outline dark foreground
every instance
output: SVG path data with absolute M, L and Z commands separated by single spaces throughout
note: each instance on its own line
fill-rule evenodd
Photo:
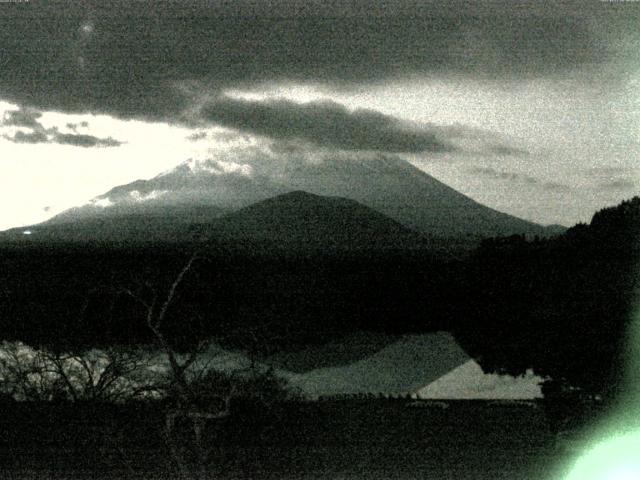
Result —
M 233 417 L 207 425 L 205 440 L 209 461 L 206 478 L 369 479 L 558 479 L 557 469 L 567 454 L 558 449 L 543 406 L 491 404 L 487 402 L 450 402 L 447 409 L 440 405 L 418 408 L 407 407 L 409 402 L 393 399 L 289 404 L 271 407 L 268 414 L 246 407 L 237 409 Z M 148 404 L 129 406 L 88 405 L 78 407 L 25 404 L 3 406 L 0 445 L 3 479 L 143 478 L 147 479 L 178 478 L 178 472 L 165 442 L 162 409 Z M 185 447 L 184 458 L 189 460 L 190 430 L 184 423 L 179 443 Z

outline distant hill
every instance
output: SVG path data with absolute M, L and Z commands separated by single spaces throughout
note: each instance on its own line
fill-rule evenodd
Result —
M 419 243 L 420 236 L 396 221 L 353 200 L 335 197 L 325 197 L 301 191 L 294 191 L 265 200 L 226 215 L 215 221 L 199 226 L 199 235 L 223 239 L 263 241 L 298 248 L 310 247 L 327 248 L 358 248 L 410 246 Z

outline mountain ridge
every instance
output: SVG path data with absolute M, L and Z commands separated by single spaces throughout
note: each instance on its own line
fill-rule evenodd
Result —
M 211 223 L 213 237 L 235 239 L 248 238 L 282 243 L 286 245 L 351 248 L 397 246 L 420 243 L 421 236 L 394 220 L 354 200 L 340 197 L 321 196 L 298 190 L 272 197 L 224 215 L 216 221 Z
M 269 198 L 228 213 L 216 207 L 191 207 L 188 218 L 180 218 L 181 207 L 176 207 L 166 214 L 159 210 L 99 217 L 86 217 L 78 220 L 56 221 L 32 227 L 16 229 L 5 232 L 0 237 L 33 241 L 60 240 L 75 242 L 98 242 L 123 240 L 128 243 L 169 242 L 225 242 L 241 247 L 245 244 L 296 251 L 308 249 L 345 250 L 424 247 L 424 236 L 405 227 L 398 222 L 354 200 L 338 197 L 321 196 L 302 191 L 293 191 Z M 196 218 L 195 212 L 200 212 L 200 218 Z
M 45 226 L 67 224 L 72 227 L 79 221 L 103 221 L 102 234 L 109 238 L 117 237 L 119 220 L 127 224 L 126 219 L 147 217 L 158 237 L 162 237 L 161 230 L 166 227 L 168 239 L 175 241 L 181 230 L 175 225 L 200 224 L 212 221 L 251 205 L 286 193 L 300 191 L 325 197 L 339 197 L 355 201 L 397 222 L 406 228 L 432 237 L 447 238 L 481 238 L 519 234 L 545 237 L 560 233 L 562 229 L 556 226 L 545 227 L 489 208 L 460 193 L 402 159 L 390 156 L 380 155 L 369 159 L 351 158 L 345 159 L 330 157 L 319 162 L 291 161 L 278 169 L 270 164 L 266 168 L 264 159 L 253 165 L 210 160 L 202 161 L 187 160 L 173 169 L 148 180 L 139 180 L 115 187 L 82 206 L 70 209 L 41 224 L 21 229 L 33 229 Z M 120 228 L 124 231 L 137 228 L 129 226 Z M 164 225 L 156 221 L 162 217 L 166 220 Z M 107 224 L 114 231 L 108 234 Z

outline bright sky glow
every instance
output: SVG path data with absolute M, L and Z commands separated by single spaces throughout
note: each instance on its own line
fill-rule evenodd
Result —
M 27 144 L 15 143 L 0 136 L 0 178 L 4 180 L 0 192 L 0 204 L 12 206 L 1 210 L 0 217 L 0 230 L 40 222 L 66 209 L 82 204 L 116 186 L 142 178 L 150 178 L 177 165 L 191 155 L 198 154 L 198 146 L 186 139 L 192 130 L 163 123 L 150 123 L 138 121 L 125 121 L 104 115 L 68 115 L 55 112 L 44 112 L 39 121 L 46 128 L 58 127 L 63 134 L 67 132 L 66 124 L 87 122 L 89 127 L 78 127 L 76 132 L 104 138 L 111 137 L 124 143 L 120 147 L 108 148 L 84 148 L 73 145 L 63 145 L 52 143 Z M 6 110 L 15 110 L 17 106 L 2 102 L 0 106 L 0 119 Z

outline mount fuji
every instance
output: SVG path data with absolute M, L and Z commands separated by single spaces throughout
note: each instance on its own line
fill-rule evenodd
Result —
M 278 158 L 258 158 L 243 164 L 214 159 L 185 161 L 173 169 L 148 180 L 139 180 L 113 188 L 82 206 L 70 209 L 41 224 L 8 231 L 4 236 L 18 237 L 25 231 L 30 232 L 29 239 L 41 238 L 71 240 L 123 240 L 142 237 L 153 240 L 182 240 L 189 225 L 207 224 L 238 210 L 268 199 L 296 191 L 302 191 L 321 197 L 338 197 L 354 201 L 387 217 L 406 229 L 431 237 L 446 238 L 477 238 L 518 234 L 546 236 L 558 233 L 553 227 L 545 227 L 486 207 L 430 176 L 399 157 L 381 154 L 371 157 L 353 157 L 327 156 L 318 160 L 288 158 L 278 164 Z M 295 212 L 289 210 L 286 214 L 291 221 Z

